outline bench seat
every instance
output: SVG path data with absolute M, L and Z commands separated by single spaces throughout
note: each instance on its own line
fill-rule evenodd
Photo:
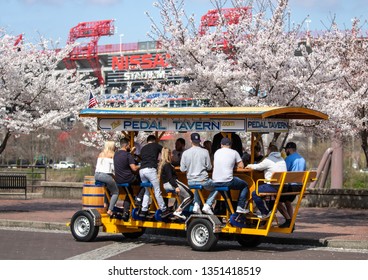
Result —
M 27 177 L 26 175 L 18 174 L 0 174 L 0 189 L 24 190 L 25 198 L 26 200 L 27 198 Z

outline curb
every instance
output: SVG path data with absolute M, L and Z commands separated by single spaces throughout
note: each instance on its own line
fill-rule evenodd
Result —
M 337 248 L 355 249 L 359 249 L 359 250 L 363 249 L 368 250 L 368 241 L 362 241 L 344 240 L 324 240 L 325 244 L 326 242 L 326 247 Z
M 12 227 L 25 228 L 29 228 L 45 230 L 52 230 L 69 231 L 69 228 L 66 223 L 59 223 L 47 222 L 31 221 L 11 220 L 0 220 L 0 226 L 3 227 Z

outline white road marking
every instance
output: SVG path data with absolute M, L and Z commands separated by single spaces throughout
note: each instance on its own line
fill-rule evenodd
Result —
M 114 243 L 94 250 L 78 255 L 72 257 L 67 259 L 68 260 L 103 260 L 119 254 L 139 247 L 145 245 L 144 243 L 136 243 L 130 242 L 128 243 Z

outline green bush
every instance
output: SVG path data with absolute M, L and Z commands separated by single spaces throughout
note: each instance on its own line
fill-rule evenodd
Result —
M 357 171 L 351 168 L 351 170 L 345 170 L 344 179 L 344 188 L 351 189 L 368 189 L 368 172 L 363 172 Z
M 92 176 L 94 175 L 94 171 L 92 167 L 93 166 L 85 166 L 87 167 L 83 167 L 77 170 L 75 171 L 77 171 L 75 175 L 76 175 L 76 182 L 83 182 L 85 176 Z

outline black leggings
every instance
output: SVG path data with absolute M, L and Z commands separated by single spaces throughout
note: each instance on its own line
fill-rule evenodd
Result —
M 185 209 L 187 206 L 191 204 L 194 198 L 194 194 L 193 193 L 188 186 L 181 182 L 177 180 L 176 179 L 177 184 L 178 184 L 181 191 L 181 192 L 184 191 L 185 193 L 184 195 L 182 194 L 180 196 L 184 197 L 181 204 L 178 206 L 182 209 Z

